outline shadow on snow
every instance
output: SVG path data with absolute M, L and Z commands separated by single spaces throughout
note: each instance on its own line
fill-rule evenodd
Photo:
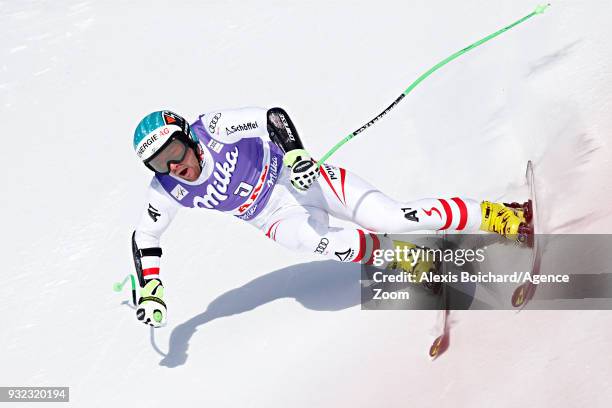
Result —
M 211 302 L 204 312 L 175 327 L 170 336 L 168 354 L 161 360 L 160 365 L 168 367 L 175 367 L 186 363 L 190 339 L 200 326 L 216 319 L 246 312 L 277 299 L 286 298 L 293 298 L 308 309 L 320 311 L 335 311 L 345 309 L 360 304 L 360 269 L 358 265 L 326 260 L 294 265 L 277 270 L 257 278 L 240 287 L 224 293 Z

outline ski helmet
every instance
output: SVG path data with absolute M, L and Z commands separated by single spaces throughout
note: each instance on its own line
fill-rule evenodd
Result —
M 147 164 L 152 159 L 168 145 L 173 139 L 177 139 L 185 143 L 188 147 L 192 147 L 197 154 L 198 139 L 196 135 L 192 133 L 188 122 L 181 116 L 173 112 L 167 110 L 151 112 L 141 120 L 134 133 L 133 147 L 138 157 L 152 170 L 155 170 Z

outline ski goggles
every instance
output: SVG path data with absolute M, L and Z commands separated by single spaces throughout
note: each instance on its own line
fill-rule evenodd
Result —
M 183 162 L 188 149 L 187 143 L 176 136 L 181 132 L 177 132 L 170 137 L 170 138 L 159 150 L 148 159 L 144 163 L 148 168 L 159 174 L 166 174 L 170 173 L 170 164 Z

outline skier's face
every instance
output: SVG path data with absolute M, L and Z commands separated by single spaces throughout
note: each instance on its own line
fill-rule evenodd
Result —
M 188 148 L 184 158 L 180 163 L 170 163 L 170 171 L 173 175 L 181 178 L 187 181 L 193 181 L 197 180 L 200 175 L 201 171 L 199 160 L 194 152 L 194 148 Z

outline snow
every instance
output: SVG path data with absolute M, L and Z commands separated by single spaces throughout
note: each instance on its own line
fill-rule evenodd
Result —
M 133 270 L 129 238 L 144 205 L 143 197 L 150 175 L 132 154 L 131 137 L 138 120 L 150 111 L 168 107 L 189 117 L 218 108 L 246 106 L 282 106 L 290 113 L 311 153 L 320 156 L 341 138 L 379 113 L 424 71 L 453 52 L 529 13 L 537 5 L 530 1 L 410 1 L 214 2 L 30 0 L 0 3 L 0 110 L 7 174 L 0 208 L 3 216 L 0 354 L 0 385 L 71 386 L 71 405 L 91 407 L 139 403 L 144 406 L 284 407 L 457 406 L 607 406 L 612 395 L 610 342 L 612 317 L 608 311 L 453 312 L 452 344 L 447 354 L 432 363 L 426 353 L 435 335 L 435 311 L 360 311 L 358 267 L 288 252 L 240 221 L 219 214 L 183 211 L 164 237 L 163 275 L 169 308 L 169 326 L 151 334 L 124 302 L 130 295 L 112 293 L 111 285 Z M 544 231 L 558 233 L 609 233 L 612 227 L 611 134 L 612 50 L 608 43 L 612 3 L 558 0 L 545 12 L 456 60 L 427 79 L 382 120 L 339 150 L 330 160 L 355 172 L 399 199 L 454 195 L 496 200 L 522 198 L 525 162 L 535 160 Z

